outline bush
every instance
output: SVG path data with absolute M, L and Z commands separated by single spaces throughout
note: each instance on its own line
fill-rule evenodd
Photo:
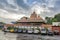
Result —
M 10 30 L 15 28 L 14 27 L 9 27 L 6 29 Z

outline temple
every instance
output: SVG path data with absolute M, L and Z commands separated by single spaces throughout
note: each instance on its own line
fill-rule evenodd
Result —
M 41 15 L 37 15 L 35 11 L 34 11 L 29 18 L 27 17 L 23 17 L 19 20 L 16 21 L 15 28 L 17 25 L 17 27 L 21 26 L 22 27 L 39 27 L 43 24 L 45 23 L 45 22 L 42 17 L 39 16 Z

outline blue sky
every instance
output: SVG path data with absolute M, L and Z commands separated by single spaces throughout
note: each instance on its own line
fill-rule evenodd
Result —
M 30 15 L 35 9 L 35 12 L 39 15 L 44 18 L 44 17 L 48 16 L 52 17 L 51 16 L 53 17 L 55 14 L 60 13 L 60 0 L 0 0 L 0 20 L 4 22 L 8 21 L 9 20 L 9 23 L 10 21 L 9 19 L 12 19 L 10 20 L 12 21 L 17 20 L 24 16 L 30 16 Z

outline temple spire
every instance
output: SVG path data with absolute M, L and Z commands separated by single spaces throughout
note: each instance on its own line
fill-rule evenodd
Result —
M 37 13 L 36 15 L 35 8 L 32 14 L 31 13 L 30 19 L 36 19 L 37 17 Z
M 36 13 L 34 8 L 33 14 L 37 14 Z

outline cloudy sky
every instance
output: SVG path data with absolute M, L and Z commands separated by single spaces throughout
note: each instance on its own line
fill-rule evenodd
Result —
M 60 12 L 60 0 L 0 0 L 0 21 L 6 22 L 6 23 L 17 20 L 24 16 L 30 16 L 30 14 L 34 11 L 39 15 L 44 18 L 44 17 L 49 16 L 53 16 L 58 13 Z

